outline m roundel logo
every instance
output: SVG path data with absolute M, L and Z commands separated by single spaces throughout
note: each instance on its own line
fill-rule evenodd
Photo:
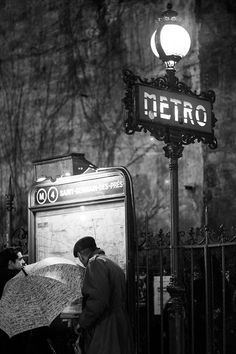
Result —
M 46 203 L 47 199 L 50 203 L 54 203 L 57 201 L 59 193 L 56 187 L 50 187 L 48 190 L 48 192 L 46 189 L 42 188 L 39 189 L 36 194 L 36 202 L 41 205 L 45 203 Z
M 46 202 L 47 198 L 47 193 L 45 189 L 44 188 L 40 188 L 37 192 L 36 196 L 36 200 L 38 204 L 44 204 Z

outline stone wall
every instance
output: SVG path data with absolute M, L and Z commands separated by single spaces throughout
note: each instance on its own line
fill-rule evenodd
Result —
M 197 20 L 200 25 L 199 37 L 201 76 L 202 87 L 205 91 L 209 88 L 214 90 L 216 94 L 216 101 L 214 105 L 214 109 L 217 120 L 216 130 L 216 134 L 218 141 L 218 148 L 214 151 L 204 151 L 204 186 L 208 204 L 209 214 L 209 223 L 214 226 L 218 226 L 224 223 L 227 227 L 235 225 L 236 204 L 234 196 L 236 189 L 236 177 L 235 160 L 236 146 L 235 142 L 236 116 L 236 102 L 235 98 L 236 90 L 236 75 L 235 60 L 236 38 L 236 3 L 230 0 L 224 1 L 205 1 L 200 3 L 197 14 Z

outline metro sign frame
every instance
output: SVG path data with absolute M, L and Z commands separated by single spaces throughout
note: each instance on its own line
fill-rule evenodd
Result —
M 171 136 L 177 136 L 178 142 L 184 145 L 190 144 L 196 141 L 208 144 L 210 148 L 215 149 L 217 146 L 217 141 L 214 135 L 214 130 L 216 119 L 213 110 L 213 104 L 215 100 L 215 94 L 211 89 L 206 93 L 195 94 L 188 86 L 181 82 L 174 75 L 174 81 L 169 79 L 168 75 L 154 79 L 146 79 L 142 80 L 139 76 L 134 75 L 131 71 L 127 69 L 123 71 L 123 79 L 126 85 L 126 94 L 123 100 L 127 114 L 125 122 L 125 129 L 127 134 L 133 134 L 137 131 L 150 131 L 152 136 L 167 143 L 171 142 Z

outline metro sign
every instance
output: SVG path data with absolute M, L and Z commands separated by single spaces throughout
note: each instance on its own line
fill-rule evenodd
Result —
M 202 133 L 206 133 L 210 134 L 212 131 L 212 117 L 211 104 L 209 101 L 169 91 L 156 89 L 156 88 L 138 84 L 135 89 L 136 113 L 137 124 L 158 125 L 168 126 L 175 128 L 186 129 Z
M 213 110 L 213 104 L 215 100 L 215 93 L 211 90 L 197 94 L 190 89 L 187 85 L 179 81 L 177 77 L 167 70 L 166 76 L 148 79 L 143 79 L 128 69 L 123 69 L 123 80 L 126 86 L 125 96 L 122 100 L 125 106 L 126 116 L 124 121 L 125 131 L 128 135 L 134 134 L 135 132 L 148 131 L 158 140 L 163 141 L 167 144 L 174 142 L 181 145 L 186 145 L 196 142 L 201 142 L 208 145 L 211 149 L 217 148 L 217 140 L 214 134 L 214 129 L 216 120 Z

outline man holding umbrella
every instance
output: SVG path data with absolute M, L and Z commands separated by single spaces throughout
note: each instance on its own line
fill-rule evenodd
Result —
M 0 348 L 1 354 L 47 354 L 58 353 L 67 354 L 72 353 L 72 346 L 64 345 L 63 333 L 60 330 L 60 339 L 56 328 L 51 327 L 65 307 L 80 296 L 81 292 L 82 267 L 79 267 L 75 262 L 59 257 L 48 257 L 37 262 L 20 268 L 23 270 L 7 281 L 0 302 L 0 327 L 3 335 L 10 337 L 4 345 L 2 338 L 0 340 Z M 56 352 L 54 346 L 57 346 Z M 9 266 L 12 267 L 11 261 Z
M 20 248 L 10 247 L 6 248 L 0 252 L 0 298 L 1 298 L 4 286 L 5 286 L 6 282 L 16 275 L 21 269 L 25 264 Z
M 132 337 L 131 329 L 126 311 L 126 288 L 125 275 L 122 269 L 116 263 L 109 259 L 101 249 L 97 247 L 93 237 L 87 236 L 80 239 L 75 243 L 73 251 L 74 257 L 78 257 L 81 262 L 86 268 L 82 290 L 83 300 L 83 308 L 78 320 L 77 331 L 81 331 L 82 335 L 82 349 L 84 354 L 133 354 L 132 343 L 131 339 Z
M 10 338 L 5 332 L 0 329 L 0 344 L 1 354 L 16 354 L 14 353 L 23 354 L 42 354 L 40 353 L 49 354 L 55 353 L 46 341 L 46 332 L 45 328 L 40 328 L 33 331 L 27 331 L 19 334 Z M 7 282 L 18 274 L 21 270 L 26 264 L 23 258 L 22 253 L 20 249 L 16 247 L 9 247 L 0 252 L 0 298 L 2 297 L 4 288 Z
M 25 262 L 23 258 L 22 253 L 20 249 L 15 247 L 9 247 L 7 248 L 6 248 L 0 252 L 0 298 L 1 298 L 5 284 L 18 273 L 25 264 Z M 13 349 L 11 349 L 12 343 L 9 338 L 7 334 L 0 329 L 0 343 L 1 353 L 4 354 L 6 353 L 10 354 Z

